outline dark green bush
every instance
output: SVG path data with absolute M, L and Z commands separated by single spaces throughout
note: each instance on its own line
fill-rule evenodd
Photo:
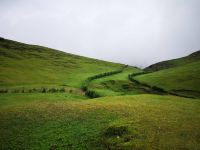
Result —
M 59 92 L 65 92 L 65 88 L 63 87 L 61 88 L 60 88 Z
M 96 98 L 100 96 L 94 91 L 90 90 L 89 90 L 87 91 L 86 91 L 85 95 L 89 97 L 90 98 Z
M 0 93 L 8 93 L 8 89 L 0 89 Z
M 129 127 L 123 126 L 118 126 L 120 127 L 112 126 L 108 128 L 107 128 L 105 132 L 104 131 L 104 136 L 109 137 L 117 136 L 121 136 L 125 134 L 129 133 L 128 128 Z
M 42 93 L 46 93 L 47 92 L 46 88 L 42 88 L 41 91 Z

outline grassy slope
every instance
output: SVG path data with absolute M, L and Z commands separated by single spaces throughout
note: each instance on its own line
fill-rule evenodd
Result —
M 103 78 L 98 79 L 91 82 L 89 88 L 90 88 L 97 92 L 99 95 L 104 96 L 113 96 L 117 95 L 130 94 L 134 92 L 138 92 L 134 89 L 134 85 L 128 80 L 128 74 L 130 74 L 136 72 L 140 72 L 141 70 L 137 68 L 133 67 L 128 67 L 121 73 L 114 75 Z
M 200 97 L 200 75 L 199 77 L 200 71 L 200 59 L 196 59 L 200 57 L 200 52 L 195 52 L 197 53 L 192 54 L 187 57 L 181 59 L 177 59 L 178 64 L 177 62 L 176 64 L 174 60 L 172 60 L 172 63 L 174 63 L 173 67 L 171 67 L 167 69 L 162 69 L 158 71 L 151 73 L 135 77 L 135 78 L 143 83 L 146 83 L 152 85 L 158 86 L 170 91 L 175 90 L 181 94 L 192 96 Z M 160 67 L 160 64 L 158 64 L 158 67 Z M 170 61 L 167 62 L 170 63 Z M 156 66 L 157 65 L 153 66 L 156 67 Z
M 1 63 L 0 64 L 0 87 L 21 86 L 45 86 L 43 85 L 49 86 L 56 85 L 56 86 L 64 84 L 70 86 L 79 87 L 82 81 L 88 77 L 100 73 L 119 69 L 123 65 L 119 64 L 113 63 L 88 58 L 74 55 L 51 49 L 44 47 L 24 44 L 8 40 L 4 40 L 0 39 L 0 59 Z
M 171 96 L 145 95 L 130 96 L 108 97 L 90 100 L 83 100 L 75 98 L 72 94 L 71 98 L 65 94 L 39 94 L 4 94 L 0 95 L 1 99 L 0 104 L 0 145 L 1 149 L 35 149 L 33 150 L 42 149 L 109 149 L 163 149 L 189 149 L 194 150 L 199 148 L 200 126 L 200 101 Z
M 169 60 L 161 62 L 151 65 L 148 67 L 143 70 L 150 71 L 156 71 L 170 68 L 175 67 L 182 66 L 187 64 L 192 63 L 196 61 L 199 61 L 200 59 L 200 51 L 197 51 L 185 57 L 180 58 L 171 60 Z
M 189 99 L 172 96 L 144 95 L 109 97 L 94 99 L 88 99 L 79 91 L 73 90 L 73 92 L 59 93 L 12 93 L 0 94 L 0 149 L 4 150 L 11 149 L 32 149 L 36 150 L 47 149 L 153 149 L 197 149 L 200 147 L 199 143 L 200 131 L 199 133 L 200 123 L 200 103 L 199 99 Z M 69 54 L 47 48 L 19 43 L 7 40 L 0 40 L 0 87 L 9 87 L 10 88 L 18 86 L 30 87 L 47 86 L 59 86 L 64 84 L 75 87 L 79 87 L 82 81 L 89 76 L 95 75 L 101 73 L 119 69 L 122 65 L 87 58 Z M 129 67 L 124 72 L 108 77 L 93 81 L 90 88 L 96 88 L 96 90 L 106 90 L 101 92 L 106 95 L 118 95 L 126 93 L 128 88 L 134 86 L 128 80 L 127 75 L 141 70 Z M 143 92 L 138 89 L 138 93 Z M 126 88 L 124 89 L 124 83 Z

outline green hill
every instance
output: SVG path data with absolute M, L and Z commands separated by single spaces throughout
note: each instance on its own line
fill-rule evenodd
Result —
M 50 86 L 58 86 L 63 85 L 76 87 L 80 87 L 83 80 L 84 80 L 88 77 L 99 73 L 106 72 L 119 69 L 124 65 L 120 64 L 114 63 L 93 59 L 84 57 L 66 53 L 56 50 L 44 47 L 32 45 L 29 45 L 9 40 L 4 39 L 0 38 L 0 62 L 1 60 L 0 67 L 0 87 L 11 87 L 15 86 L 20 87 L 27 87 Z
M 166 90 L 175 92 L 184 95 L 196 97 L 200 97 L 200 75 L 199 77 L 200 71 L 200 51 L 198 51 L 188 56 L 174 60 L 158 63 L 149 67 L 148 66 L 145 70 L 150 71 L 154 71 L 155 72 L 149 73 L 135 77 L 135 79 L 143 83 L 145 83 L 149 85 L 154 86 L 160 87 Z M 159 70 L 157 71 L 154 70 Z
M 195 62 L 200 60 L 200 51 L 197 51 L 185 57 L 180 58 L 166 61 L 161 62 L 151 65 L 150 66 L 145 68 L 144 70 L 147 71 L 156 71 L 170 68 L 175 67 L 181 66 L 191 63 Z
M 199 79 L 200 67 L 199 56 L 199 52 L 193 54 L 187 57 L 167 62 L 166 64 L 174 64 L 169 67 L 162 67 L 158 64 L 151 68 L 154 72 L 133 77 L 142 82 L 160 87 L 183 94 L 196 96 L 196 99 L 182 97 L 163 94 L 147 86 L 132 82 L 130 79 L 132 73 L 139 74 L 144 71 L 136 67 L 128 66 L 121 64 L 103 61 L 75 55 L 40 46 L 25 44 L 0 38 L 0 145 L 1 150 L 23 149 L 32 150 L 61 150 L 66 149 L 75 150 L 79 149 L 84 150 L 92 149 L 97 150 L 152 150 L 156 149 L 160 150 L 179 149 L 196 150 L 200 148 L 199 138 L 200 118 Z M 86 93 L 92 93 L 93 97 L 89 97 Z M 93 98 L 96 96 L 105 96 L 100 98 Z

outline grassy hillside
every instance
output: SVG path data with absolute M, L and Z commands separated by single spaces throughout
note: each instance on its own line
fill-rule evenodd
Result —
M 191 63 L 195 62 L 200 60 L 200 51 L 197 51 L 185 57 L 180 58 L 166 61 L 161 62 L 151 65 L 143 70 L 147 71 L 156 71 L 170 68 L 175 67 L 181 66 Z
M 160 66 L 160 65 L 164 63 L 159 63 L 153 67 L 153 71 L 156 68 L 160 68 L 160 69 L 159 71 L 155 71 L 155 72 L 137 76 L 135 79 L 143 83 L 145 83 L 154 86 L 160 87 L 166 90 L 171 91 L 184 95 L 196 97 L 200 97 L 200 75 L 199 77 L 200 71 L 200 51 L 197 52 L 192 54 L 187 57 L 175 60 L 169 61 L 168 60 L 167 64 L 173 64 L 173 68 L 172 65 L 170 68 L 166 69 L 162 68 L 161 70 Z
M 134 67 L 126 67 L 123 72 L 115 75 L 110 76 L 103 78 L 98 79 L 91 82 L 89 86 L 89 89 L 91 89 L 97 92 L 99 95 L 104 96 L 114 96 L 119 95 L 130 94 L 134 92 L 136 92 L 134 88 L 134 86 L 128 79 L 128 74 L 135 72 L 139 72 L 142 70 Z
M 73 95 L 69 97 L 67 94 L 38 94 L 34 93 L 24 94 L 12 94 L 0 95 L 1 100 L 0 103 L 0 146 L 2 150 L 13 149 L 32 149 L 36 150 L 47 149 L 118 149 L 159 149 L 163 150 L 172 149 L 184 149 L 197 150 L 200 146 L 199 140 L 200 134 L 199 130 L 200 126 L 200 100 L 189 99 L 170 96 L 147 95 L 108 97 L 90 100 L 82 100 L 82 98 L 77 99 Z
M 44 47 L 25 44 L 0 38 L 0 89 L 11 89 L 11 92 L 0 93 L 0 150 L 7 150 L 23 149 L 30 150 L 61 150 L 66 149 L 75 150 L 79 149 L 84 150 L 92 149 L 103 150 L 130 150 L 134 149 L 139 150 L 162 150 L 177 149 L 198 150 L 200 146 L 199 138 L 200 134 L 199 130 L 200 126 L 200 98 L 194 99 L 165 95 L 154 95 L 162 93 L 154 91 L 150 87 L 132 82 L 128 79 L 128 74 L 144 72 L 141 69 L 120 64 L 87 58 L 70 54 Z M 159 67 L 159 71 L 143 75 L 135 76 L 136 80 L 161 87 L 181 93 L 198 96 L 200 87 L 199 85 L 200 62 L 198 58 L 199 52 L 181 60 L 173 60 L 173 66 L 165 68 Z M 90 99 L 84 95 L 89 91 L 93 91 L 100 96 L 106 96 L 106 97 Z M 83 85 L 86 85 L 86 90 L 82 89 Z M 156 93 L 154 94 L 143 94 L 145 93 Z
M 69 86 L 80 87 L 82 81 L 88 77 L 100 73 L 119 69 L 123 65 L 114 63 L 92 59 L 84 57 L 74 55 L 55 50 L 49 48 L 38 46 L 25 44 L 9 40 L 6 40 L 1 38 L 0 41 L 0 87 L 22 86 L 24 87 L 37 86 L 35 87 L 42 86 L 56 86 L 65 85 Z

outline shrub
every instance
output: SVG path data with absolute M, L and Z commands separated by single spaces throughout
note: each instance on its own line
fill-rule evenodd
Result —
M 104 133 L 104 136 L 109 137 L 117 136 L 121 136 L 125 134 L 129 133 L 128 128 L 129 127 L 123 126 L 118 126 L 120 127 L 112 126 L 108 128 L 107 129 Z
M 48 91 L 48 92 L 53 93 L 57 92 L 58 90 L 55 88 L 50 88 Z
M 24 86 L 21 91 L 22 93 L 26 93 L 25 92 Z
M 159 87 L 153 86 L 152 89 L 153 89 L 160 92 L 167 92 L 165 90 Z
M 15 93 L 19 93 L 21 91 L 18 89 L 14 89 L 13 92 Z
M 42 88 L 41 92 L 44 93 L 48 92 L 47 91 L 46 88 Z
M 0 93 L 8 93 L 8 89 L 0 89 Z
M 89 90 L 87 91 L 86 91 L 85 95 L 91 98 L 96 98 L 100 96 L 94 91 Z
M 64 87 L 60 88 L 59 92 L 60 91 L 61 92 L 65 92 L 65 88 Z

